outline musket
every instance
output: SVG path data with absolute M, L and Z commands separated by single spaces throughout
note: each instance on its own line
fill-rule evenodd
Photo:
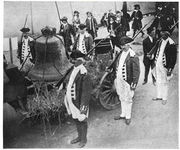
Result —
M 32 6 L 32 2 L 30 2 L 30 4 L 31 8 L 30 6 L 31 12 L 31 22 L 32 34 L 34 34 L 33 21 L 33 17 Z
M 72 16 L 72 24 L 73 22 L 73 10 L 71 2 L 70 1 L 70 5 Z
M 18 46 L 17 57 L 20 58 L 20 56 L 19 56 L 21 53 L 22 46 L 21 46 L 20 50 Z M 26 26 L 27 21 L 28 17 L 28 15 L 27 13 L 25 20 L 23 28 L 27 27 Z M 22 42 L 23 36 L 23 32 L 21 35 L 20 42 Z
M 61 20 L 59 10 L 57 2 L 55 0 L 55 3 L 57 11 L 60 24 L 61 27 Z
M 28 15 L 27 13 L 25 20 L 23 28 L 25 28 L 27 22 L 28 16 Z M 23 34 L 22 32 L 21 37 L 21 41 L 22 43 Z
M 179 19 L 170 29 L 171 30 L 179 23 Z

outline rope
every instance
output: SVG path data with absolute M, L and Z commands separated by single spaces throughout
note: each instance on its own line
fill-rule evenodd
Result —
M 45 51 L 44 55 L 46 55 L 44 56 L 43 65 L 43 82 L 44 82 L 45 68 L 46 56 L 47 47 L 48 35 L 45 42 L 45 46 L 44 53 Z

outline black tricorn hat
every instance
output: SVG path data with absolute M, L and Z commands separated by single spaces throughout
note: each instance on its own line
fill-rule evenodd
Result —
M 30 29 L 29 28 L 25 28 L 25 27 L 20 30 L 20 31 L 24 33 L 26 33 L 30 31 Z
M 86 13 L 87 15 L 90 14 L 92 15 L 92 12 L 89 11 Z
M 134 7 L 135 8 L 139 8 L 140 10 L 140 5 L 139 4 L 135 4 Z
M 59 20 L 63 21 L 67 21 L 69 19 L 65 16 L 61 19 Z
M 86 57 L 85 56 L 85 53 L 84 55 L 81 51 L 77 50 L 74 50 L 76 51 L 73 51 L 70 55 L 71 58 L 76 59 L 81 57 L 82 58 Z
M 127 36 L 122 36 L 124 37 L 118 38 L 118 41 L 120 45 L 124 45 L 133 41 L 133 39 Z
M 81 24 L 77 27 L 81 30 L 82 30 L 87 27 L 85 26 L 87 25 Z
M 74 13 L 75 15 L 75 13 L 79 14 L 79 12 L 75 10 Z

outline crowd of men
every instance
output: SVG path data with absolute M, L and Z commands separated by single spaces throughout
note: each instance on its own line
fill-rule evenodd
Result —
M 61 26 L 58 34 L 63 37 L 66 54 L 67 58 L 74 64 L 74 68 L 71 71 L 67 86 L 67 90 L 65 98 L 65 104 L 68 113 L 75 121 L 78 133 L 78 137 L 70 142 L 72 144 L 80 142 L 78 147 L 84 147 L 87 141 L 87 127 L 88 129 L 87 121 L 89 110 L 90 91 L 92 90 L 92 82 L 88 74 L 85 64 L 87 55 L 94 45 L 93 41 L 97 36 L 98 24 L 95 18 L 91 12 L 87 12 L 87 18 L 84 24 L 81 23 L 80 16 L 78 11 L 74 11 L 73 20 L 72 24 L 68 23 L 68 18 L 64 16 L 61 20 Z M 116 76 L 114 83 L 118 95 L 121 102 L 121 113 L 113 119 L 117 120 L 124 119 L 128 126 L 131 122 L 131 111 L 133 102 L 134 92 L 138 83 L 140 71 L 139 59 L 131 48 L 130 44 L 138 30 L 144 36 L 145 33 L 141 30 L 143 15 L 140 9 L 140 5 L 134 5 L 134 10 L 130 16 L 125 8 L 113 14 L 110 9 L 109 12 L 104 14 L 103 18 L 101 19 L 101 23 L 106 26 L 113 44 L 113 47 L 117 47 L 122 50 L 116 55 L 117 57 L 111 70 L 115 72 Z M 143 58 L 145 69 L 145 75 L 143 85 L 148 82 L 148 76 L 150 68 L 152 69 L 152 76 L 153 82 L 157 87 L 157 96 L 153 99 L 154 101 L 161 100 L 163 105 L 167 104 L 168 88 L 168 81 L 172 76 L 172 72 L 176 63 L 177 51 L 176 45 L 170 37 L 176 24 L 177 20 L 176 8 L 165 3 L 158 3 L 156 6 L 157 9 L 153 23 L 148 27 L 147 32 L 148 36 L 143 41 L 144 60 Z M 26 52 L 25 54 L 24 49 L 29 50 L 30 46 L 28 45 L 31 40 L 27 35 L 30 30 L 23 29 L 24 36 L 22 40 L 22 48 L 24 48 L 19 56 L 24 55 L 21 58 L 21 63 L 23 63 L 25 57 L 32 57 Z M 132 39 L 126 35 L 130 29 L 129 22 L 133 20 L 132 26 L 133 32 Z

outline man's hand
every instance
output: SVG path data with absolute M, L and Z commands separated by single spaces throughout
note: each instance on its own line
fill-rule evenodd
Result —
M 168 69 L 167 74 L 167 76 L 171 76 L 172 70 L 173 69 Z
M 136 87 L 136 84 L 131 83 L 130 89 L 134 91 Z

